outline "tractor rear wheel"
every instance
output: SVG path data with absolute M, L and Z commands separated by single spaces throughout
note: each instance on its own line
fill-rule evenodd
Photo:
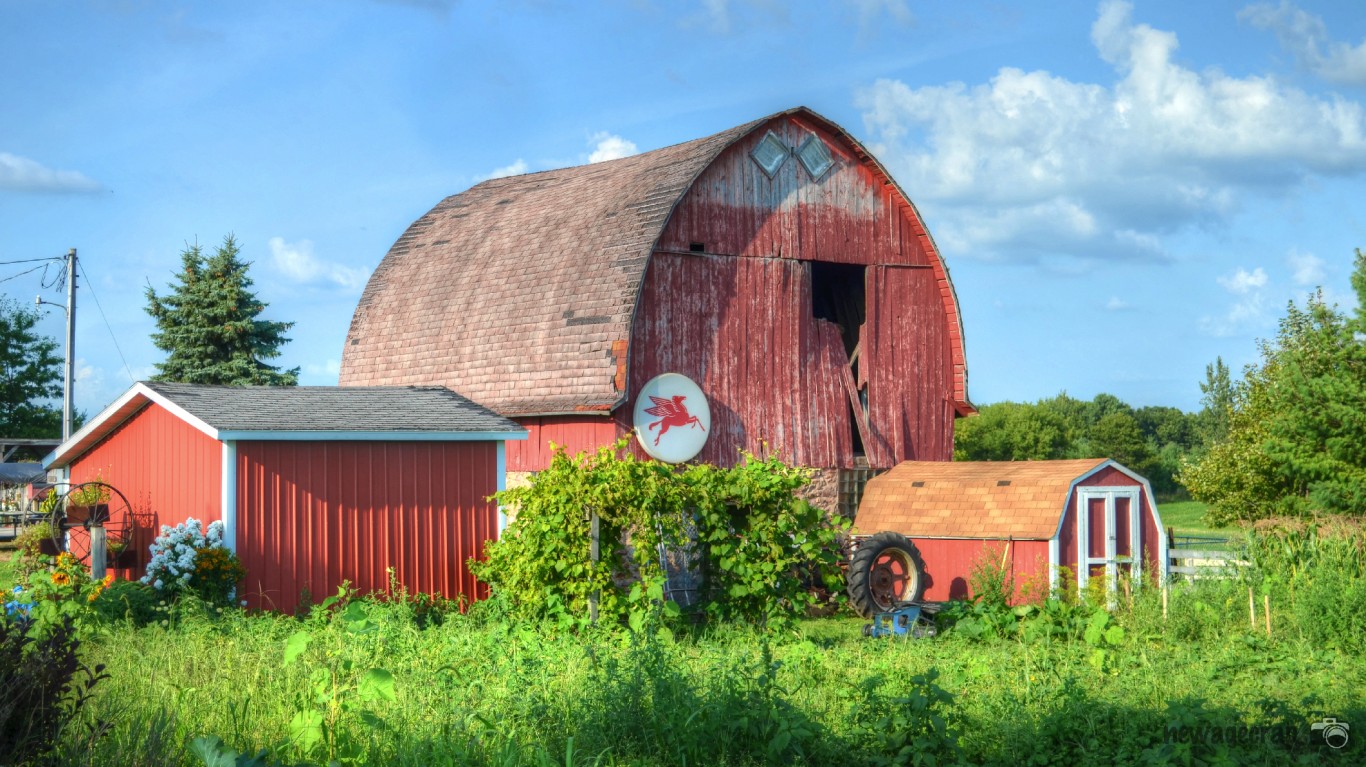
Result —
M 870 618 L 875 614 L 890 611 L 900 602 L 919 601 L 925 588 L 924 565 L 917 548 L 904 535 L 889 531 L 883 531 L 863 540 L 851 559 L 847 581 L 847 588 L 852 607 L 863 617 Z

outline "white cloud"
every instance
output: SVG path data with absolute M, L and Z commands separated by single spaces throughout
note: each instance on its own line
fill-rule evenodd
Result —
M 588 157 L 588 163 L 594 163 L 627 157 L 638 153 L 638 149 L 636 144 L 619 136 L 605 132 L 600 132 L 591 137 L 590 142 L 596 142 L 593 150 Z
M 1251 273 L 1240 267 L 1231 275 L 1216 278 L 1217 283 L 1237 299 L 1224 316 L 1216 318 L 1204 317 L 1199 324 L 1205 332 L 1214 336 L 1227 337 L 1252 327 L 1262 325 L 1268 320 L 1266 290 L 1269 280 L 1268 276 L 1263 268 L 1257 266 Z
M 529 171 L 529 167 L 524 159 L 519 158 L 510 165 L 497 168 L 487 175 L 479 178 L 479 180 L 486 180 L 495 179 L 524 174 Z
M 0 151 L 0 188 L 26 192 L 85 193 L 100 192 L 103 187 L 97 182 L 81 173 L 73 171 L 51 169 L 34 160 Z
M 989 82 L 912 88 L 896 80 L 879 80 L 856 96 L 874 147 L 918 204 L 932 212 L 936 236 L 965 256 L 1033 261 L 1050 252 L 1090 260 L 1162 258 L 1164 237 L 1180 229 L 1226 220 L 1248 193 L 1279 194 L 1314 175 L 1352 175 L 1366 172 L 1366 111 L 1358 102 L 1312 96 L 1265 77 L 1230 77 L 1216 70 L 1196 72 L 1175 62 L 1176 35 L 1133 22 L 1129 3 L 1103 1 L 1091 33 L 1096 51 L 1116 72 L 1113 83 L 1079 83 L 1045 72 L 1002 67 Z
M 1104 307 L 1108 311 L 1125 311 L 1133 308 L 1131 304 L 1117 296 L 1111 296 Z
M 1366 85 L 1366 40 L 1356 46 L 1330 39 L 1326 26 L 1320 17 L 1307 13 L 1293 4 L 1283 0 L 1278 7 L 1269 3 L 1260 3 L 1249 6 L 1239 12 L 1238 17 L 1256 27 L 1272 31 L 1283 47 L 1295 57 L 1299 64 L 1329 81 L 1354 85 Z
M 296 243 L 285 242 L 282 237 L 271 237 L 269 243 L 274 267 L 282 274 L 297 283 L 331 283 L 347 289 L 356 289 L 364 286 L 368 277 L 368 271 L 322 260 L 314 255 L 312 241 L 304 239 Z
M 1325 274 L 1323 260 L 1310 253 L 1303 253 L 1293 250 L 1287 254 L 1286 259 L 1291 268 L 1293 273 L 1292 277 L 1296 285 L 1303 286 L 1313 286 L 1321 284 Z
M 340 367 L 340 361 L 336 359 L 329 359 L 321 363 L 305 363 L 303 367 L 305 373 L 316 376 L 326 376 L 334 378 L 339 377 Z
M 1217 278 L 1217 282 L 1229 292 L 1235 295 L 1245 295 L 1255 290 L 1259 290 L 1267 285 L 1268 277 L 1266 273 L 1261 267 L 1257 267 L 1250 273 L 1240 267 L 1232 276 Z

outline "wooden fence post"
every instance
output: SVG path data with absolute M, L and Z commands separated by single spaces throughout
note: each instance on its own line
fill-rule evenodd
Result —
M 97 580 L 102 580 L 106 577 L 107 565 L 107 537 L 105 527 L 97 524 L 89 528 L 91 564 L 91 578 Z

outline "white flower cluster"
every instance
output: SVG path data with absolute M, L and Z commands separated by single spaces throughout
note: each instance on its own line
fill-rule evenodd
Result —
M 211 521 L 206 531 L 198 519 L 191 518 L 174 527 L 163 525 L 160 533 L 150 548 L 151 557 L 146 569 L 146 574 L 139 580 L 144 584 L 149 584 L 159 591 L 178 591 L 187 587 L 194 572 L 196 552 L 207 547 L 223 547 L 223 525 L 221 521 Z

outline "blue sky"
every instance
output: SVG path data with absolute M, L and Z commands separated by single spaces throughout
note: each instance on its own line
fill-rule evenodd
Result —
M 853 0 L 792 4 L 769 0 L 566 2 L 379 1 L 207 2 L 0 0 L 0 262 L 57 256 L 76 246 L 88 277 L 77 305 L 78 407 L 95 413 L 159 361 L 143 294 L 146 284 L 164 290 L 190 240 L 210 247 L 234 232 L 272 318 L 296 322 L 281 363 L 301 367 L 303 384 L 335 384 L 344 335 L 365 280 L 403 229 L 441 199 L 490 176 L 584 163 L 687 141 L 796 105 L 807 105 L 845 127 L 875 152 L 918 206 L 950 267 L 962 309 L 975 403 L 1112 393 L 1133 404 L 1197 408 L 1205 365 L 1221 355 L 1235 370 L 1256 358 L 1256 339 L 1272 336 L 1286 304 L 1317 287 L 1347 308 L 1353 249 L 1366 246 L 1366 24 L 1359 0 L 1282 2 L 953 2 Z M 41 271 L 0 282 L 11 298 L 63 300 L 56 288 L 43 291 Z M 61 338 L 61 311 L 50 310 L 43 329 Z M 0 280 L 31 265 L 0 265 Z

